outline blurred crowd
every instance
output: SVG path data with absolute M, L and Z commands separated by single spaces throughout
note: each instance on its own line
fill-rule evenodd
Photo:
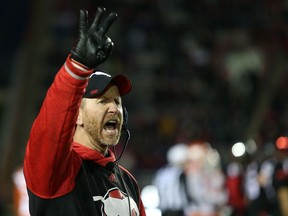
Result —
M 208 143 L 200 140 L 196 140 L 187 144 L 179 143 L 170 148 L 167 153 L 167 164 L 158 170 L 150 183 L 155 187 L 155 192 L 143 195 L 143 201 L 147 209 L 148 215 L 159 216 L 264 216 L 288 216 L 288 152 L 276 149 L 276 154 L 261 158 L 261 160 L 254 158 L 249 161 L 234 160 L 223 166 L 219 152 Z M 153 214 L 151 210 L 157 208 L 160 214 Z M 156 205 L 151 205 L 149 200 L 156 200 Z

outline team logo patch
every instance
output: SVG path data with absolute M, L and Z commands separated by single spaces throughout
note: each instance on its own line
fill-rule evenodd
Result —
M 133 198 L 129 196 L 125 193 L 120 190 L 116 187 L 109 190 L 108 190 L 104 197 L 100 196 L 93 196 L 93 200 L 96 202 L 100 201 L 102 202 L 101 213 L 102 211 L 102 216 L 125 216 L 129 215 L 129 211 L 130 211 L 132 216 L 139 216 L 139 210 L 137 205 Z M 130 205 L 129 204 L 130 201 Z

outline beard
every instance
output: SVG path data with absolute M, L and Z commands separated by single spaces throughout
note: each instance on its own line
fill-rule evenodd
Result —
M 102 125 L 101 122 L 97 121 L 97 119 L 92 117 L 87 116 L 86 112 L 83 116 L 83 120 L 84 124 L 83 125 L 84 129 L 92 140 L 91 139 L 92 143 L 97 144 L 100 146 L 113 146 L 117 144 L 119 142 L 121 133 L 119 132 L 120 130 L 119 128 L 118 131 L 116 134 L 110 134 L 106 132 L 105 133 L 105 129 Z

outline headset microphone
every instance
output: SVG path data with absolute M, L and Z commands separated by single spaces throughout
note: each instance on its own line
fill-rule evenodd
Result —
M 125 141 L 124 146 L 120 154 L 116 159 L 114 162 L 108 162 L 105 167 L 108 170 L 112 171 L 117 163 L 121 158 L 126 149 L 127 146 L 130 139 L 130 132 L 127 128 L 128 117 L 128 113 L 126 107 L 123 107 L 123 121 L 122 130 L 125 131 L 127 136 Z M 114 149 L 114 153 L 115 151 L 115 146 L 113 147 Z

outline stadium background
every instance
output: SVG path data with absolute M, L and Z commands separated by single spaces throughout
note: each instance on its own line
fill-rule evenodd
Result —
M 130 114 L 128 125 L 132 135 L 123 163 L 127 159 L 131 168 L 143 186 L 154 172 L 166 163 L 166 152 L 173 145 L 180 142 L 189 142 L 193 140 L 205 140 L 220 152 L 223 166 L 231 159 L 230 147 L 236 142 L 247 142 L 253 140 L 256 144 L 258 153 L 264 154 L 268 148 L 275 146 L 275 142 L 278 137 L 287 135 L 287 85 L 288 81 L 287 64 L 288 3 L 283 0 L 203 0 L 199 1 L 183 0 L 101 0 L 54 0 L 48 1 L 19 0 L 3 2 L 1 7 L 0 80 L 0 113 L 1 127 L 0 135 L 1 187 L 0 199 L 4 206 L 11 204 L 11 176 L 16 167 L 22 164 L 24 150 L 31 125 L 38 111 L 46 91 L 54 76 L 65 60 L 77 38 L 78 15 L 80 8 L 87 8 L 91 16 L 98 5 L 106 6 L 108 10 L 117 12 L 119 17 L 109 34 L 116 46 L 110 60 L 101 67 L 111 73 L 124 73 L 131 78 L 134 88 L 132 93 L 123 100 Z

